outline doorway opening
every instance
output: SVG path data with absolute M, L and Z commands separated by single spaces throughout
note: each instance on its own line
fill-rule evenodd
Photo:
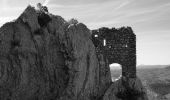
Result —
M 116 63 L 113 63 L 109 65 L 110 67 L 111 75 L 112 81 L 116 81 L 117 80 L 121 77 L 122 73 L 122 66 L 120 64 Z

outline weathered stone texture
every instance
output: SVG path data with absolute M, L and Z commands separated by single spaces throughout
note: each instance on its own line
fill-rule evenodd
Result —
M 33 7 L 29 6 L 24 12 L 16 21 L 5 24 L 3 26 L 0 30 L 0 76 L 0 100 L 93 100 L 102 94 L 97 91 L 106 91 L 106 86 L 104 85 L 111 83 L 110 71 L 108 65 L 107 72 L 103 72 L 100 68 L 104 69 L 106 66 L 106 64 L 99 64 L 99 62 L 105 63 L 104 59 L 98 60 L 95 52 L 95 48 L 91 40 L 90 30 L 82 23 L 72 24 L 67 23 L 64 19 L 59 16 L 49 15 L 44 16 L 43 12 L 37 12 Z M 42 22 L 40 26 L 40 21 Z
M 103 100 L 148 100 L 147 96 L 146 91 L 141 82 L 140 79 L 136 78 L 131 78 L 121 77 L 120 79 L 112 83 L 112 84 L 105 93 L 104 97 L 103 95 Z
M 128 77 L 136 77 L 136 35 L 135 35 L 130 27 L 124 28 L 126 27 L 123 27 L 119 29 L 111 28 L 113 29 L 105 28 L 101 28 L 97 30 L 93 30 L 92 33 L 92 39 L 94 44 L 96 48 L 97 53 L 101 53 L 105 55 L 107 58 L 109 62 L 109 64 L 116 63 L 120 63 L 118 64 L 122 65 L 122 75 Z
M 147 100 L 147 97 L 146 92 L 141 82 L 136 76 L 136 35 L 135 35 L 130 27 L 124 28 L 126 27 L 123 27 L 119 29 L 111 28 L 113 29 L 106 28 L 102 28 L 95 30 L 92 31 L 92 40 L 96 48 L 96 51 L 97 55 L 102 55 L 104 56 L 106 60 L 105 63 L 108 59 L 108 64 L 117 63 L 121 64 L 122 66 L 122 74 L 119 80 L 116 81 L 112 83 L 112 84 L 105 93 L 103 97 L 102 96 L 102 100 Z
M 0 29 L 0 100 L 104 100 L 114 100 L 116 94 L 112 93 L 113 89 L 119 88 L 111 82 L 111 76 L 109 66 L 110 61 L 106 58 L 105 54 L 100 53 L 96 52 L 96 51 L 90 30 L 82 23 L 70 23 L 64 20 L 62 17 L 53 15 L 45 12 L 35 10 L 34 7 L 28 6 L 24 12 L 13 22 L 7 23 L 3 25 Z M 107 97 L 108 94 L 114 97 L 114 98 Z

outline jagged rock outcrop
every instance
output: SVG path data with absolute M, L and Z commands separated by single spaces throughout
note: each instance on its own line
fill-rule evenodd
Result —
M 118 100 L 113 98 L 107 97 L 109 93 L 109 95 L 115 96 L 114 91 L 118 91 L 113 89 L 119 88 L 119 83 L 111 83 L 111 76 L 108 62 L 104 55 L 100 54 L 96 55 L 95 47 L 91 39 L 91 35 L 90 31 L 84 24 L 76 22 L 71 24 L 63 19 L 62 17 L 53 15 L 49 13 L 42 12 L 34 9 L 34 7 L 28 6 L 25 10 L 14 22 L 10 22 L 3 25 L 0 29 L 0 100 Z M 146 100 L 144 99 L 136 99 L 139 100 Z
M 139 78 L 131 78 L 121 77 L 120 79 L 112 83 L 112 84 L 108 89 L 103 97 L 103 100 L 148 100 L 145 88 L 143 87 L 142 83 Z
M 63 19 L 59 16 L 56 16 L 37 11 L 32 7 L 28 6 L 18 19 L 13 22 L 8 23 L 3 25 L 3 26 L 0 30 L 0 100 L 93 100 L 103 95 L 97 91 L 104 91 L 108 88 L 102 88 L 107 84 L 111 83 L 111 77 L 103 76 L 100 72 L 100 66 L 103 67 L 107 65 L 99 65 L 100 60 L 98 60 L 95 52 L 95 48 L 91 40 L 91 36 L 90 31 L 84 24 L 80 23 L 74 24 L 70 24 Z M 100 80 L 102 77 L 104 80 Z

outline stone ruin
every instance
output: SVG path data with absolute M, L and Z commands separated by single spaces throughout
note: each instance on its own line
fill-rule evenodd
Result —
M 137 77 L 136 76 L 136 36 L 133 32 L 131 28 L 131 27 L 123 27 L 119 29 L 111 28 L 113 29 L 105 28 L 101 28 L 97 30 L 93 30 L 92 33 L 92 40 L 96 48 L 96 49 L 97 54 L 101 54 L 100 53 L 104 54 L 107 59 L 109 64 L 116 63 L 122 65 L 122 76 L 133 78 Z
M 140 80 L 136 75 L 136 37 L 131 28 L 130 27 L 117 29 L 100 28 L 99 30 L 93 30 L 92 32 L 87 28 L 85 24 L 74 21 L 70 23 L 66 21 L 60 16 L 47 13 L 43 10 L 36 10 L 33 6 L 28 6 L 25 10 L 15 21 L 4 24 L 0 29 L 0 100 L 148 100 L 146 92 Z M 111 79 L 109 64 L 117 62 L 122 65 L 122 76 L 119 80 L 112 82 Z

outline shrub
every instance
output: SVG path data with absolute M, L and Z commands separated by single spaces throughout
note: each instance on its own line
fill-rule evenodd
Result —
M 77 19 L 73 18 L 69 20 L 68 23 L 71 24 L 77 24 L 78 23 Z

